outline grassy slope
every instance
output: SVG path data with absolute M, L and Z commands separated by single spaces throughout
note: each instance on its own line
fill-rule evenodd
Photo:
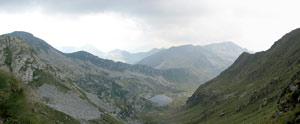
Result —
M 27 94 L 28 93 L 30 89 L 26 86 L 21 83 L 9 73 L 0 70 L 0 118 L 4 123 L 8 123 L 8 124 L 12 123 L 33 124 L 41 124 L 41 123 L 45 124 L 64 123 L 69 123 L 78 124 L 80 123 L 71 117 L 61 112 L 54 110 L 51 108 L 39 103 L 29 100 Z
M 289 85 L 285 88 L 284 88 L 279 96 L 280 96 L 278 102 L 277 110 L 276 114 L 272 115 L 275 117 L 271 119 L 271 120 L 266 123 L 269 124 L 289 124 L 300 123 L 300 104 L 299 100 L 300 96 L 300 86 L 299 88 L 300 82 L 300 71 L 298 71 L 291 79 Z M 297 88 L 295 90 L 291 90 L 291 86 L 292 88 L 293 86 L 297 86 L 293 88 Z M 278 115 L 277 115 L 278 113 L 282 113 Z
M 214 79 L 199 87 L 192 97 L 188 100 L 186 109 L 181 110 L 181 112 L 174 114 L 173 121 L 185 123 L 200 123 L 215 124 L 213 123 L 221 124 L 228 123 L 232 124 L 253 123 L 253 124 L 260 123 L 264 123 L 270 120 L 272 114 L 275 112 L 277 104 L 276 103 L 278 91 L 287 85 L 290 79 L 296 72 L 300 70 L 300 29 L 297 29 L 286 35 L 272 46 L 272 48 L 265 52 L 262 52 L 252 55 L 245 53 L 240 56 L 231 67 L 226 70 Z M 264 99 L 267 100 L 267 105 L 263 106 Z M 223 112 L 225 116 L 220 116 Z

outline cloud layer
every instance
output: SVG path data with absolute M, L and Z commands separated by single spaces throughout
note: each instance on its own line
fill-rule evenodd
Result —
M 228 0 L 224 1 L 216 0 L 127 0 L 0 0 L 0 13 L 8 15 L 19 15 L 25 13 L 31 14 L 36 11 L 47 17 L 58 21 L 54 24 L 61 24 L 60 20 L 64 20 L 61 18 L 69 18 L 68 26 L 72 27 L 69 23 L 74 23 L 73 26 L 78 27 L 82 34 L 87 33 L 95 34 L 89 31 L 97 31 L 94 27 L 101 28 L 103 25 L 107 30 L 111 29 L 120 30 L 110 32 L 112 36 L 119 37 L 119 39 L 107 37 L 106 39 L 94 39 L 97 40 L 115 41 L 117 43 L 122 44 L 125 42 L 132 43 L 131 46 L 125 45 L 127 48 L 120 46 L 115 47 L 119 49 L 133 49 L 133 47 L 142 48 L 146 46 L 157 47 L 167 47 L 172 45 L 191 44 L 205 44 L 215 42 L 228 41 L 232 41 L 251 50 L 264 50 L 270 47 L 272 43 L 285 33 L 295 28 L 300 27 L 298 13 L 300 9 L 297 5 L 300 5 L 297 0 L 239 0 Z M 115 20 L 116 25 L 120 27 L 109 27 L 91 20 L 98 20 L 99 23 L 106 23 L 111 26 L 115 25 L 111 21 Z M 85 23 L 90 23 L 90 26 L 85 26 Z M 104 29 L 104 34 L 109 35 Z M 103 18 L 111 18 L 111 20 L 107 20 Z M 126 38 L 125 34 L 130 36 Z M 80 31 L 76 32 L 80 35 Z M 48 38 L 53 40 L 56 38 Z M 124 39 L 123 43 L 119 43 Z M 36 17 L 31 18 L 36 19 Z

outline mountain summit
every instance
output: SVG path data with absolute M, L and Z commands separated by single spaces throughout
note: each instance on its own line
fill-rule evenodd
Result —
M 183 69 L 189 72 L 193 75 L 200 77 L 202 83 L 203 82 L 207 81 L 217 75 L 222 71 L 231 65 L 238 56 L 243 52 L 248 52 L 247 50 L 240 47 L 231 42 L 225 42 L 221 43 L 217 43 L 204 46 L 183 45 L 183 46 L 172 47 L 168 49 L 159 52 L 143 59 L 136 64 L 148 65 L 157 69 Z

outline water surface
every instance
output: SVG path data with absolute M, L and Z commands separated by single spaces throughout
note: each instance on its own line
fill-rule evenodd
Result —
M 149 99 L 151 101 L 155 103 L 156 103 L 161 106 L 171 103 L 173 100 L 173 99 L 163 94 L 158 94 L 160 95 L 157 95 Z

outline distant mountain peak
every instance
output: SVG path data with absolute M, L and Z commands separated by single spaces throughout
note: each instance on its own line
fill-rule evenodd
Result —
M 130 53 L 124 50 L 118 49 L 116 49 L 109 52 L 110 53 Z
M 190 44 L 185 44 L 187 45 L 174 46 L 173 46 L 168 49 L 187 49 L 195 47 L 194 45 Z
M 213 43 L 209 44 L 203 46 L 206 47 L 204 46 L 209 46 L 220 45 L 225 46 L 223 45 L 230 46 L 236 46 L 240 47 L 238 45 L 231 41 L 226 41 L 224 42 Z
M 195 45 L 189 44 L 184 44 L 186 45 L 174 46 L 174 48 L 185 47 L 193 47 Z
M 205 46 L 186 44 L 188 45 L 176 46 L 172 47 L 168 49 L 160 51 L 139 61 L 137 64 L 142 64 L 150 66 L 157 69 L 183 69 L 188 70 L 192 74 L 201 78 L 203 82 L 208 80 L 215 76 L 232 64 L 237 57 L 243 52 L 245 52 L 244 49 L 236 45 L 232 46 L 230 42 L 226 42 L 224 43 L 218 43 Z

